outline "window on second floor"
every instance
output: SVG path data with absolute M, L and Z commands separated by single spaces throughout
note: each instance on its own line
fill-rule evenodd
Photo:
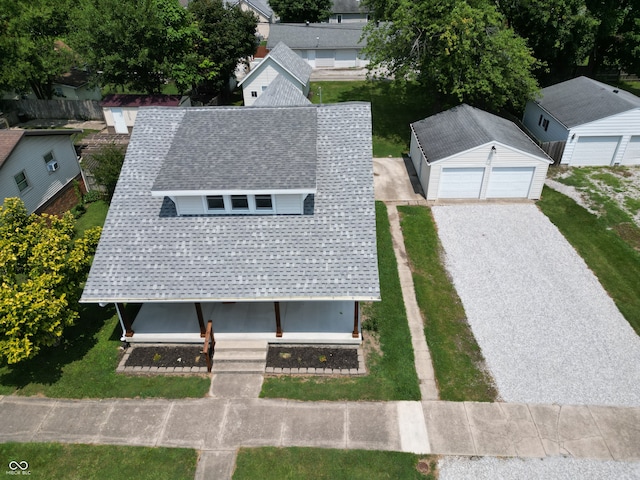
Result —
M 50 174 L 58 170 L 59 166 L 57 161 L 54 156 L 53 151 L 51 151 L 46 154 L 43 157 L 46 167 Z
M 20 192 L 22 192 L 30 187 L 30 185 L 26 176 L 25 171 L 23 171 L 13 177 L 18 187 Z

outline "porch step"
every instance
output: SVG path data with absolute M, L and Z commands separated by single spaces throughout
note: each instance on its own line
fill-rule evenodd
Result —
M 264 341 L 238 340 L 237 341 L 224 341 L 216 342 L 214 349 L 212 373 L 265 373 L 268 343 Z
M 216 361 L 214 354 L 214 357 L 212 373 L 259 373 L 261 374 L 265 372 L 266 361 Z

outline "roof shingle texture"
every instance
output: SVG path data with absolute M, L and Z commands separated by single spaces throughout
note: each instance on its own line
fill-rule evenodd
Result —
M 546 154 L 523 132 L 511 121 L 470 106 L 463 104 L 454 108 L 426 118 L 411 125 L 426 156 L 427 162 L 431 163 L 491 142 L 497 142 L 520 150 L 548 161 Z
M 283 42 L 279 42 L 274 49 L 270 51 L 267 58 L 271 57 L 287 70 L 304 85 L 308 84 L 312 72 L 312 68 L 309 64 L 293 51 Z
M 0 131 L 0 168 L 8 158 L 13 150 L 17 145 L 24 134 L 24 130 L 9 130 L 5 129 Z
M 195 108 L 148 108 L 139 112 L 121 174 L 82 298 L 84 302 L 145 301 L 182 301 L 344 299 L 379 299 L 374 207 L 370 104 L 362 103 L 280 108 L 243 109 L 249 117 L 264 112 L 276 117 L 281 111 L 299 110 L 315 118 L 317 161 L 317 191 L 315 195 L 313 213 L 305 215 L 205 216 L 180 217 L 162 214 L 162 207 L 170 200 L 150 196 L 150 189 L 183 126 L 188 123 L 191 110 L 197 115 L 223 116 L 231 109 L 223 107 Z M 220 145 L 220 132 L 210 131 L 206 137 L 214 149 Z M 238 134 L 236 141 L 246 146 L 248 140 Z
M 308 25 L 304 24 L 282 23 L 271 24 L 269 36 L 267 43 L 267 48 L 272 48 L 280 42 L 284 43 L 292 49 L 362 49 L 366 44 L 365 39 L 361 39 L 364 24 L 356 23 L 328 24 L 330 23 L 312 24 Z
M 270 84 L 267 88 L 257 99 L 252 106 L 257 107 L 263 107 L 268 106 L 272 107 L 291 106 L 302 106 L 311 104 L 307 97 L 286 78 L 279 74 Z
M 628 92 L 583 76 L 582 76 L 544 88 L 541 92 L 542 96 L 537 103 L 567 127 L 570 128 L 634 109 L 640 108 L 640 98 Z
M 243 190 L 314 189 L 316 185 L 316 117 L 314 112 L 302 109 L 260 110 L 249 112 L 243 107 L 216 109 L 215 114 L 207 110 L 189 109 L 184 112 L 182 120 L 152 187 L 155 191 L 195 190 Z

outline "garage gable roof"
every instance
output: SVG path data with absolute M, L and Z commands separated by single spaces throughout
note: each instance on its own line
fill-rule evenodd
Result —
M 456 107 L 411 124 L 412 129 L 429 164 L 439 161 L 491 142 L 497 142 L 508 147 L 513 148 L 551 163 L 549 158 L 530 138 L 511 121 L 465 104 Z
M 640 108 L 640 98 L 628 92 L 583 76 L 546 87 L 541 92 L 542 96 L 537 102 L 540 106 L 568 128 L 570 128 L 638 108 Z
M 239 82 L 239 87 L 254 76 L 255 72 L 260 71 L 262 66 L 271 61 L 275 62 L 284 69 L 304 86 L 308 85 L 312 70 L 311 66 L 282 42 L 279 42 L 274 49 L 270 51 L 268 55 L 263 59 L 261 63 L 252 70 Z
M 366 44 L 366 40 L 362 38 L 363 28 L 365 24 L 355 23 L 329 24 L 330 23 L 314 24 L 276 23 L 271 26 L 266 48 L 272 48 L 280 42 L 285 43 L 290 49 L 362 49 Z

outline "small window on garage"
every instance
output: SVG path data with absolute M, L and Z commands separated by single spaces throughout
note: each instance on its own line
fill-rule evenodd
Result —
M 549 124 L 549 120 L 548 119 L 544 119 L 542 125 L 545 131 L 549 130 L 548 129 Z

